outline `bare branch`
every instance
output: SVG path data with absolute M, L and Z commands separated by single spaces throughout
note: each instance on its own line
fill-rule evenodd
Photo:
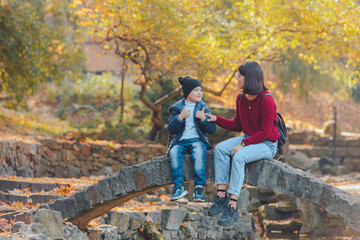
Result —
M 146 99 L 145 95 L 146 91 L 146 86 L 148 86 L 144 83 L 140 83 L 139 85 L 141 86 L 140 96 L 140 100 L 149 108 L 152 110 L 155 110 L 155 105 L 147 99 Z
M 155 105 L 162 105 L 164 103 L 169 101 L 175 97 L 180 93 L 181 93 L 182 87 L 179 87 L 177 88 L 170 93 L 162 97 L 155 102 Z

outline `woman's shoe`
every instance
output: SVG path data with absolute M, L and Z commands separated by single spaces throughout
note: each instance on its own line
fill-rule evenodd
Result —
M 219 218 L 218 223 L 219 225 L 224 226 L 230 226 L 234 224 L 234 222 L 239 220 L 240 218 L 240 214 L 237 206 L 235 210 L 233 207 L 232 207 L 228 205 L 225 209 L 221 217 Z
M 223 197 L 215 196 L 213 205 L 210 208 L 208 212 L 208 215 L 211 216 L 216 215 L 223 212 L 224 210 L 228 205 L 230 198 L 227 196 Z

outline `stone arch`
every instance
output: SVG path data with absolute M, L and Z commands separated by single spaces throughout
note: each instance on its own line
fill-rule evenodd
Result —
M 91 220 L 104 214 L 113 208 L 127 201 L 144 193 L 166 186 L 171 185 L 171 173 L 169 160 L 164 155 L 139 164 L 122 168 L 119 172 L 100 180 L 100 181 L 81 190 L 75 194 L 65 198 L 59 199 L 52 203 L 44 205 L 42 207 L 62 212 L 62 217 L 75 224 L 81 229 L 84 229 Z M 246 165 L 246 170 L 245 183 L 255 186 L 267 188 L 301 199 L 316 205 L 322 208 L 327 212 L 340 218 L 356 231 L 360 232 L 360 199 L 344 191 L 331 186 L 318 179 L 313 176 L 298 169 L 293 168 L 281 162 L 272 160 L 263 160 Z M 191 160 L 189 156 L 185 156 L 183 165 L 184 169 L 184 181 L 191 181 L 195 178 Z M 208 151 L 207 156 L 207 179 L 214 180 L 213 155 L 213 151 Z

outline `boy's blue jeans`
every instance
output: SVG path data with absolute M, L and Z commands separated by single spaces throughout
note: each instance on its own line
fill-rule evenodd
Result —
M 184 154 L 190 154 L 193 162 L 195 177 L 194 182 L 194 186 L 200 185 L 204 186 L 206 183 L 206 153 L 207 147 L 205 143 L 199 138 L 194 138 L 192 139 L 184 139 L 179 142 L 173 146 L 169 153 L 171 167 L 172 173 L 172 180 L 175 185 L 174 190 L 182 187 L 184 183 L 183 178 L 183 162 Z
M 242 187 L 245 175 L 245 164 L 253 162 L 258 160 L 265 159 L 271 159 L 275 156 L 277 149 L 277 142 L 271 142 L 266 140 L 259 144 L 253 144 L 246 146 L 242 148 L 233 156 L 232 160 L 231 171 L 231 175 L 230 172 L 230 158 L 232 150 L 235 146 L 241 142 L 245 138 L 249 136 L 247 135 L 229 139 L 224 141 L 220 143 L 215 147 L 214 156 L 215 184 L 223 184 L 227 185 L 229 180 L 229 175 L 230 173 L 230 182 L 228 192 L 229 194 L 233 194 L 239 196 L 241 188 Z

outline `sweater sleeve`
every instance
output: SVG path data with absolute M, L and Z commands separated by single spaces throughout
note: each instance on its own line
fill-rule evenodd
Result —
M 234 119 L 230 120 L 217 115 L 215 116 L 217 117 L 216 124 L 222 128 L 226 129 L 227 130 L 237 132 L 241 132 L 243 129 L 240 118 L 240 113 L 239 115 L 240 110 L 239 105 L 240 107 L 239 101 L 240 103 L 240 95 L 241 95 L 240 93 L 237 97 L 236 102 L 236 107 Z
M 271 134 L 273 127 L 273 123 L 275 119 L 276 111 L 276 106 L 274 101 L 272 97 L 270 96 L 265 96 L 261 104 L 260 109 L 261 122 L 260 125 L 260 130 L 253 134 L 249 137 L 243 140 L 246 145 L 254 144 L 258 144 L 262 142 L 268 138 Z

